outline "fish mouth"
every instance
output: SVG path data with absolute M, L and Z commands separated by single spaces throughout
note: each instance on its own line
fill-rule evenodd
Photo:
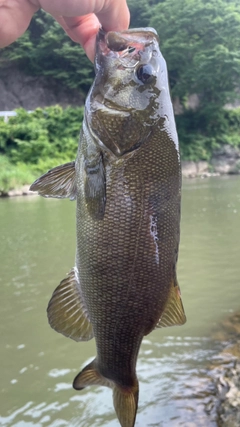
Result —
M 141 28 L 137 29 L 133 29 L 121 32 L 113 32 L 115 31 L 106 32 L 101 28 L 97 36 L 96 48 L 95 65 L 97 69 L 100 64 L 102 56 L 114 57 L 119 59 L 120 62 L 124 68 L 133 68 L 141 61 L 148 62 L 150 53 L 148 48 L 154 43 L 154 40 L 159 43 L 158 37 L 156 31 L 152 28 Z

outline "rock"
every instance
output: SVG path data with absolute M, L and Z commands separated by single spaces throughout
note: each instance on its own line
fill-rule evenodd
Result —
M 25 185 L 21 188 L 22 194 L 23 195 L 35 195 L 38 193 L 36 192 L 30 191 L 29 188 L 31 186 L 27 185 Z
M 188 95 L 190 96 L 188 98 L 186 104 L 187 109 L 189 109 L 195 111 L 197 110 L 200 104 L 200 102 L 199 95 L 195 93 L 195 94 Z
M 228 173 L 236 174 L 240 173 L 240 150 L 238 147 L 234 147 L 229 145 L 225 145 L 220 148 L 214 151 L 211 161 L 211 164 L 215 172 L 217 172 L 221 174 L 230 174 Z
M 201 176 L 202 177 L 217 176 L 221 174 L 240 174 L 240 149 L 229 145 L 225 145 L 218 149 L 214 151 L 210 164 L 210 165 L 205 161 L 200 161 L 196 162 L 192 161 L 182 161 L 182 176 L 189 178 Z M 211 169 L 211 172 L 208 170 Z
M 79 91 L 65 87 L 59 82 L 50 77 L 36 76 L 29 76 L 17 69 L 11 67 L 7 68 L 0 68 L 0 111 L 10 111 L 22 107 L 28 110 L 33 110 L 39 107 L 44 107 L 58 104 L 63 107 L 72 106 L 78 106 L 83 105 L 83 98 Z
M 223 320 L 213 332 L 213 338 L 222 341 L 233 341 L 240 340 L 240 313 L 235 313 Z
M 182 176 L 185 177 L 192 177 L 201 176 L 210 173 L 208 172 L 209 168 L 208 163 L 205 161 L 194 162 L 192 161 L 182 161 Z
M 218 427 L 238 427 L 240 424 L 240 360 L 235 360 L 230 367 L 223 371 L 223 373 L 218 377 L 216 382 L 217 390 L 217 397 L 219 398 L 219 402 L 217 406 L 218 422 Z
M 222 321 L 215 331 L 213 331 L 213 339 L 222 342 L 223 348 L 218 359 L 217 364 L 213 364 L 210 368 L 210 372 L 213 379 L 214 391 L 216 399 L 215 409 L 216 413 L 216 418 L 218 427 L 240 427 L 240 312 L 232 314 Z
M 172 100 L 174 112 L 175 115 L 179 115 L 183 114 L 184 110 L 183 106 L 180 101 L 179 97 L 176 97 Z
M 223 352 L 223 353 L 227 353 L 230 354 L 235 357 L 239 358 L 240 361 L 240 339 L 239 341 L 233 344 L 231 344 L 224 349 Z
M 2 195 L 5 196 L 12 197 L 17 196 L 22 196 L 35 195 L 38 193 L 29 190 L 30 185 L 25 185 L 20 188 L 14 189 L 9 191 L 5 194 Z

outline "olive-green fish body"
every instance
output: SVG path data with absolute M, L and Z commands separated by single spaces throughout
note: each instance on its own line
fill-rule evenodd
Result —
M 168 87 L 167 74 L 165 62 L 159 50 L 157 37 L 154 29 L 138 29 L 119 33 L 99 31 L 95 64 L 96 77 L 86 102 L 85 115 L 76 162 L 69 163 L 51 170 L 32 185 L 32 189 L 37 189 L 41 195 L 48 197 L 69 197 L 77 200 L 77 240 L 76 265 L 54 292 L 48 307 L 49 322 L 54 329 L 78 341 L 96 338 L 97 356 L 74 380 L 73 387 L 79 389 L 92 384 L 105 385 L 112 388 L 115 409 L 122 427 L 134 427 L 138 401 L 138 383 L 136 373 L 136 364 L 139 348 L 143 337 L 151 332 L 154 328 L 182 324 L 185 320 L 176 273 L 179 239 L 181 183 L 181 175 L 177 136 Z

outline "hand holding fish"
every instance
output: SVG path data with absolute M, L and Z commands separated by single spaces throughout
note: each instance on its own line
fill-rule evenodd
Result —
M 12 43 L 26 31 L 34 13 L 41 8 L 52 15 L 60 24 L 69 36 L 76 42 L 81 44 L 92 62 L 94 58 L 96 36 L 101 25 L 107 31 L 115 30 L 119 31 L 127 29 L 129 24 L 129 11 L 125 0 L 120 0 L 116 1 L 112 0 L 53 0 L 50 2 L 47 0 L 21 0 L 17 1 L 11 0 L 0 0 L 0 49 Z

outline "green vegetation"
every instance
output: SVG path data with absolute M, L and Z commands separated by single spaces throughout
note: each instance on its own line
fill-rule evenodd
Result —
M 178 97 L 183 107 L 183 114 L 177 120 L 179 135 L 183 158 L 194 160 L 199 159 L 208 159 L 215 147 L 228 142 L 240 145 L 240 129 L 238 121 L 238 128 L 232 126 L 232 115 L 224 110 L 225 104 L 234 101 L 237 97 L 237 89 L 239 99 L 240 77 L 240 3 L 236 0 L 172 0 L 166 0 L 156 5 L 150 23 L 158 32 L 160 39 L 162 52 L 167 61 L 171 88 L 173 98 Z M 190 94 L 198 94 L 199 104 L 195 111 L 191 111 L 187 105 Z
M 9 118 L 9 120 L 6 124 L 1 118 L 0 123 L 0 192 L 4 192 L 19 185 L 31 183 L 37 177 L 51 168 L 58 165 L 75 159 L 76 155 L 80 128 L 83 117 L 83 108 L 68 108 L 63 110 L 60 106 L 43 108 L 40 108 L 29 114 L 23 109 L 17 110 L 17 115 Z
M 226 110 L 223 106 L 239 97 L 240 67 L 240 4 L 238 0 L 174 0 L 128 0 L 131 13 L 131 27 L 152 26 L 158 31 L 162 51 L 168 65 L 170 84 L 173 98 L 178 98 L 184 112 L 176 118 L 182 154 L 182 158 L 194 160 L 209 159 L 214 149 L 224 144 L 240 146 L 240 109 Z M 83 114 L 82 109 L 68 109 L 64 111 L 58 107 L 39 110 L 29 115 L 22 110 L 18 110 L 18 116 L 10 119 L 8 123 L 0 122 L 0 189 L 15 185 L 14 182 L 28 182 L 30 172 L 34 177 L 61 162 L 71 160 L 75 157 L 79 130 Z M 93 68 L 82 49 L 76 43 L 72 42 L 56 22 L 45 12 L 39 11 L 33 19 L 27 32 L 16 42 L 0 52 L 0 68 L 13 63 L 27 74 L 51 76 L 66 86 L 80 90 L 85 97 L 95 74 Z M 199 104 L 195 109 L 191 109 L 188 104 L 189 95 L 198 95 Z M 17 165 L 19 176 L 14 172 Z
M 22 164 L 14 165 L 10 162 L 6 156 L 0 155 L 0 195 L 5 195 L 9 190 L 17 188 L 25 184 L 32 183 L 36 177 L 34 173 L 29 169 L 29 165 Z
M 40 10 L 35 15 L 26 33 L 14 43 L 1 51 L 0 56 L 0 67 L 8 64 L 13 63 L 27 74 L 32 75 L 50 76 L 62 82 L 62 84 L 71 88 L 76 88 L 86 95 L 94 76 L 93 66 L 87 58 L 83 49 L 69 38 L 57 22 L 48 14 Z

